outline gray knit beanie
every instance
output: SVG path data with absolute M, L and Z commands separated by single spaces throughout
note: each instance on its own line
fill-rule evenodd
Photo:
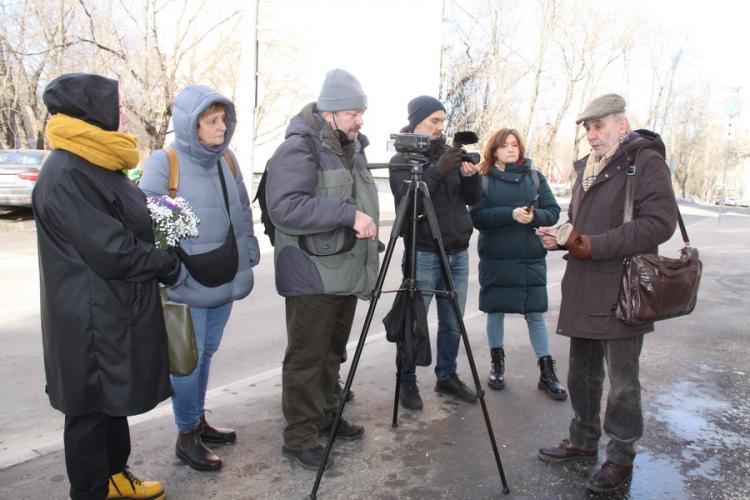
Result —
M 427 117 L 439 110 L 446 111 L 444 105 L 437 99 L 430 96 L 424 95 L 415 98 L 408 103 L 408 116 L 409 124 L 412 130 Z
M 341 69 L 333 69 L 327 73 L 317 101 L 317 107 L 318 111 L 325 111 L 332 112 L 346 110 L 363 110 L 367 109 L 367 98 L 359 82 L 353 75 L 346 71 Z

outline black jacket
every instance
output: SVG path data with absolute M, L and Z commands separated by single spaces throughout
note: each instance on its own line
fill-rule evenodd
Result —
M 446 253 L 452 254 L 468 248 L 473 228 L 472 222 L 467 209 L 467 205 L 473 205 L 481 199 L 482 189 L 479 174 L 468 177 L 462 176 L 457 169 L 444 177 L 438 173 L 435 164 L 447 147 L 443 139 L 432 142 L 428 162 L 423 171 L 423 178 L 428 188 L 437 219 Z M 402 154 L 398 153 L 391 158 L 389 166 L 391 189 L 395 199 L 395 204 L 397 208 L 407 185 L 405 181 L 410 179 L 411 168 Z M 437 252 L 425 217 L 419 217 L 416 250 Z M 420 202 L 420 214 L 423 213 Z
M 47 390 L 52 406 L 68 415 L 82 415 L 98 411 L 117 417 L 143 413 L 171 395 L 166 335 L 158 290 L 158 278 L 174 278 L 179 269 L 177 262 L 166 252 L 156 248 L 144 194 L 124 174 L 99 167 L 68 151 L 57 149 L 46 160 L 33 193 L 32 203 L 36 219 L 41 287 L 41 318 Z M 87 76 L 77 76 L 80 86 L 87 86 L 88 95 L 95 95 L 99 87 L 88 84 Z M 99 123 L 114 123 L 110 117 L 100 116 Z M 66 107 L 75 107 L 77 102 L 67 102 Z

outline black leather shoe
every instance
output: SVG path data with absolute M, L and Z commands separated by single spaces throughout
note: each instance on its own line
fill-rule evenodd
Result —
M 400 382 L 399 395 L 400 403 L 404 408 L 414 410 L 423 410 L 423 404 L 415 378 L 411 380 L 403 380 Z
M 236 433 L 233 429 L 213 427 L 205 421 L 205 415 L 201 416 L 202 431 L 200 435 L 202 441 L 215 444 L 224 444 L 233 443 L 236 439 Z
M 598 449 L 586 450 L 572 447 L 568 439 L 563 439 L 559 444 L 544 447 L 539 450 L 538 455 L 541 460 L 549 462 L 577 462 L 591 465 L 596 464 L 598 457 Z
M 488 386 L 495 390 L 502 390 L 505 385 L 504 379 L 505 363 L 505 353 L 503 348 L 491 348 L 491 369 L 488 381 Z
M 362 439 L 365 431 L 363 426 L 352 424 L 342 418 L 339 423 L 336 435 L 338 439 L 349 441 L 356 441 Z M 324 428 L 321 432 L 325 434 L 329 435 L 333 427 L 333 420 L 329 425 Z
M 344 385 L 340 377 L 338 377 L 334 389 L 335 394 L 340 397 L 343 391 L 344 387 Z M 354 393 L 351 389 L 347 393 L 345 400 L 346 401 L 348 402 L 354 399 Z
M 540 368 L 540 379 L 538 383 L 538 388 L 543 391 L 551 398 L 557 400 L 565 400 L 567 397 L 567 392 L 560 383 L 555 372 L 555 361 L 548 355 L 538 359 L 538 363 Z
M 284 445 L 282 448 L 282 454 L 298 463 L 303 467 L 310 470 L 318 470 L 323 460 L 325 450 L 322 446 L 318 446 L 303 450 L 293 450 Z M 325 468 L 329 468 L 333 463 L 333 457 L 329 455 Z
M 194 429 L 188 432 L 178 432 L 178 437 L 175 448 L 176 456 L 194 469 L 202 471 L 216 471 L 222 468 L 222 460 L 203 444 L 200 437 L 202 425 L 199 423 Z
M 466 402 L 473 403 L 477 403 L 477 395 L 470 389 L 458 378 L 457 374 L 454 373 L 448 378 L 444 380 L 438 380 L 435 387 L 436 392 L 443 394 L 451 395 Z
M 614 491 L 623 487 L 628 483 L 632 476 L 633 467 L 624 465 L 616 464 L 607 460 L 589 481 L 588 486 L 589 490 L 599 493 L 605 493 Z

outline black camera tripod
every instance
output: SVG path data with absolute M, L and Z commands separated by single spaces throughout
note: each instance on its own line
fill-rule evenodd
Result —
M 424 211 L 431 234 L 439 254 L 443 274 L 448 291 L 425 291 L 450 298 L 451 303 L 459 325 L 461 338 L 465 347 L 477 394 L 480 403 L 505 495 L 510 492 L 504 472 L 480 382 L 451 274 L 440 231 L 426 183 L 422 179 L 423 166 L 428 160 L 420 154 L 404 153 L 411 168 L 410 180 L 405 181 L 408 188 L 397 207 L 396 216 L 380 270 L 371 297 L 370 303 L 342 393 L 347 394 L 351 387 L 378 301 L 381 295 L 384 281 L 395 247 L 408 213 L 410 217 L 410 234 L 407 251 L 409 277 L 405 282 L 408 286 L 407 290 L 411 297 L 422 300 L 421 290 L 416 287 L 416 247 L 419 197 L 421 193 Z M 345 398 L 341 397 L 325 450 L 323 459 L 318 469 L 314 485 L 309 498 L 314 500 L 335 439 L 346 402 Z M 397 418 L 401 368 L 399 363 L 397 374 L 392 426 L 397 428 Z

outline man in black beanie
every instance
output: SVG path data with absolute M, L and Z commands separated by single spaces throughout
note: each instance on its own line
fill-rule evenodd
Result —
M 466 205 L 476 204 L 483 194 L 477 166 L 468 162 L 462 162 L 460 150 L 447 146 L 444 135 L 446 116 L 445 106 L 432 96 L 419 96 L 408 103 L 408 125 L 400 131 L 427 135 L 431 141 L 428 153 L 429 162 L 424 166 L 423 179 L 427 185 L 441 232 L 442 239 L 460 307 L 463 313 L 467 294 L 469 269 L 468 248 L 473 227 Z M 460 380 L 456 373 L 460 333 L 457 319 L 449 298 L 438 296 L 437 301 L 439 325 L 437 335 L 436 392 L 451 395 L 461 400 L 474 403 L 477 399 L 476 394 Z M 416 262 L 417 287 L 422 290 L 447 290 L 438 252 L 434 244 L 427 222 L 422 217 L 417 221 Z M 400 152 L 390 160 L 390 185 L 397 207 L 400 203 L 411 169 Z M 423 405 L 416 382 L 416 372 L 408 370 L 401 370 L 400 400 L 403 407 L 420 411 Z M 428 310 L 433 293 L 422 292 Z

